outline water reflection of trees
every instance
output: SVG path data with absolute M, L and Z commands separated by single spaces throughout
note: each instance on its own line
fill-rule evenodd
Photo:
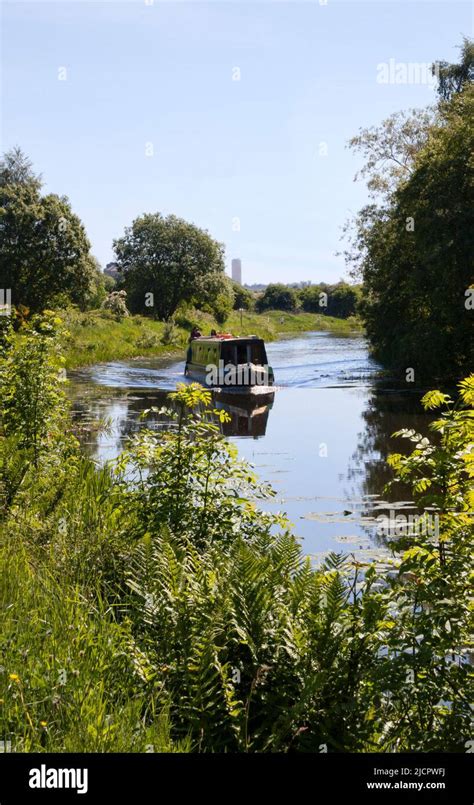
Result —
M 357 447 L 351 458 L 347 477 L 358 489 L 361 496 L 380 495 L 385 485 L 393 476 L 386 462 L 388 455 L 393 452 L 402 453 L 409 450 L 412 444 L 391 435 L 402 428 L 412 428 L 423 434 L 427 433 L 429 421 L 433 418 L 423 411 L 420 401 L 423 392 L 394 391 L 376 388 L 371 393 L 365 410 L 362 415 L 365 423 L 364 430 L 359 433 L 357 439 Z M 397 497 L 403 492 L 400 487 Z

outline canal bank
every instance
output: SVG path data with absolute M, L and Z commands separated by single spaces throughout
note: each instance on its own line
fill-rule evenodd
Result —
M 109 311 L 99 310 L 85 312 L 69 309 L 59 313 L 64 322 L 68 334 L 65 340 L 66 368 L 71 369 L 103 362 L 144 358 L 179 358 L 188 341 L 192 327 L 196 326 L 204 333 L 210 333 L 213 329 L 230 331 L 237 335 L 255 334 L 269 342 L 275 341 L 284 334 L 304 332 L 316 330 L 345 334 L 362 331 L 360 323 L 354 319 L 339 319 L 332 317 L 307 313 L 289 313 L 282 311 L 269 311 L 262 313 L 232 311 L 225 324 L 218 324 L 212 316 L 201 311 L 192 310 L 185 316 L 178 317 L 174 323 L 166 323 L 139 315 L 129 316 L 119 320 Z

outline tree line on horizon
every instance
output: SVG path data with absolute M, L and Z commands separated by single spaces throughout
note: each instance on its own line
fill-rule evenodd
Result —
M 104 301 L 108 292 L 124 290 L 127 295 L 127 306 L 130 311 L 167 321 L 174 316 L 179 307 L 190 305 L 210 313 L 223 324 L 233 308 L 254 311 L 274 310 L 321 312 L 344 318 L 355 313 L 356 294 L 347 283 L 310 285 L 297 290 L 294 285 L 270 284 L 259 294 L 231 280 L 225 273 L 224 246 L 212 238 L 208 232 L 174 215 L 164 216 L 159 213 L 140 215 L 115 243 L 115 278 L 102 272 L 99 262 L 91 253 L 91 245 L 79 217 L 73 213 L 67 197 L 54 194 L 41 195 L 42 179 L 33 170 L 31 160 L 17 147 L 5 153 L 0 164 L 0 231 L 3 237 L 0 249 L 0 287 L 13 288 L 15 306 L 37 313 L 48 307 L 77 305 L 82 311 L 99 307 Z M 329 295 L 329 302 L 324 301 L 324 294 Z
M 104 274 L 97 259 L 93 256 L 84 225 L 72 210 L 68 197 L 41 193 L 42 177 L 34 173 L 31 162 L 18 146 L 4 154 L 0 164 L 0 288 L 11 289 L 13 306 L 35 313 L 45 309 L 75 305 L 83 311 L 99 307 L 116 285 L 113 279 Z M 125 231 L 124 236 L 114 241 L 114 247 L 123 278 L 119 288 L 127 291 L 129 310 L 165 320 L 173 316 L 179 305 L 190 304 L 210 312 L 223 321 L 232 308 L 233 298 L 232 284 L 224 269 L 224 247 L 203 230 L 173 215 L 165 217 L 157 213 L 139 216 Z

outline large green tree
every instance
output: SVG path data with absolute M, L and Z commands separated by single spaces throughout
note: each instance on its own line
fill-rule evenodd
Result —
M 95 296 L 100 280 L 96 262 L 90 254 L 90 245 L 80 219 L 72 211 L 67 197 L 54 194 L 41 195 L 41 178 L 34 174 L 30 162 L 19 148 L 15 148 L 4 155 L 0 165 L 0 289 L 11 290 L 12 304 L 17 305 L 22 304 L 36 311 L 52 306 L 58 301 L 71 301 L 84 308 Z
M 218 294 L 227 292 L 222 283 L 224 276 L 223 246 L 212 238 L 207 232 L 173 215 L 165 217 L 159 213 L 142 215 L 127 228 L 123 237 L 114 241 L 117 262 L 124 277 L 124 286 L 128 293 L 128 306 L 134 312 L 147 313 L 161 319 L 169 319 L 182 302 L 202 304 L 210 303 L 216 297 L 216 281 L 219 286 Z M 231 298 L 229 308 L 233 307 Z
M 440 105 L 436 119 L 428 129 L 424 143 L 414 155 L 407 177 L 400 180 L 395 190 L 387 195 L 381 205 L 372 204 L 362 210 L 357 219 L 355 261 L 364 278 L 364 296 L 362 307 L 369 337 L 377 357 L 403 375 L 409 367 L 415 369 L 417 378 L 456 378 L 472 366 L 473 327 L 469 288 L 474 285 L 474 269 L 472 255 L 473 210 L 474 90 L 472 84 L 466 84 L 462 91 Z
M 267 286 L 263 294 L 257 301 L 257 310 L 262 311 L 271 309 L 278 310 L 293 311 L 297 308 L 298 298 L 295 290 L 289 286 L 281 283 L 274 283 Z

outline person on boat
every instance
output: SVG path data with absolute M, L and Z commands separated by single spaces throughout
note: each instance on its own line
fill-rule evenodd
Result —
M 212 338 L 217 336 L 217 331 L 214 329 L 212 329 L 210 334 Z
M 188 343 L 189 344 L 187 352 L 186 362 L 188 363 L 191 361 L 192 355 L 191 342 L 197 338 L 201 338 L 201 333 L 198 327 L 194 325 L 191 332 Z

